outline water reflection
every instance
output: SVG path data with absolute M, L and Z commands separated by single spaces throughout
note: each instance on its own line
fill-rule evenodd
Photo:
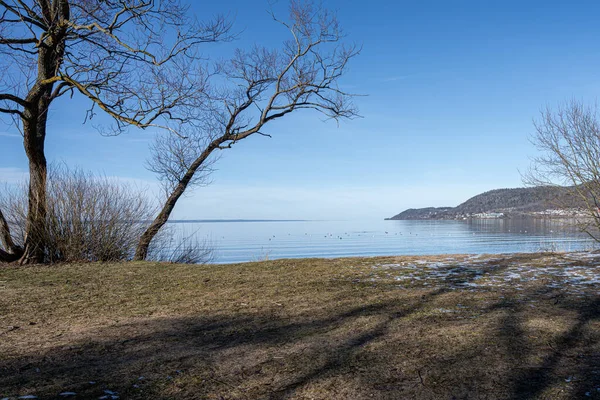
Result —
M 579 236 L 587 235 L 579 230 L 576 219 L 553 219 L 531 218 L 515 218 L 513 219 L 477 219 L 465 221 L 473 231 L 480 232 L 496 232 L 511 233 L 515 234 L 520 233 L 531 233 L 540 235 L 565 234 Z
M 238 262 L 262 259 L 317 257 L 370 256 L 383 255 L 406 255 L 458 253 L 498 253 L 531 252 L 544 250 L 571 251 L 595 248 L 595 242 L 579 230 L 571 221 L 552 219 L 484 219 L 457 221 L 272 221 L 200 222 L 172 225 L 176 229 L 194 230 L 201 238 L 207 238 L 216 247 L 216 262 Z

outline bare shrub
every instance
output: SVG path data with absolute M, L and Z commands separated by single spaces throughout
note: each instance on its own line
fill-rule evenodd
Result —
M 60 165 L 50 168 L 48 183 L 48 206 L 44 231 L 32 233 L 42 236 L 46 245 L 43 250 L 44 262 L 75 261 L 118 261 L 131 259 L 139 237 L 153 214 L 155 207 L 142 192 L 123 183 L 105 176 L 96 176 L 89 172 Z M 19 246 L 26 241 L 25 235 L 28 206 L 27 183 L 4 192 L 1 201 L 1 208 L 6 210 L 6 217 L 9 222 L 14 240 Z

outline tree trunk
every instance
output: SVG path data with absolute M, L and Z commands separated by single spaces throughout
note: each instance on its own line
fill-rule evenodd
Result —
M 8 223 L 0 209 L 0 241 L 5 250 L 0 248 L 0 262 L 12 262 L 18 260 L 23 254 L 23 249 L 19 246 L 15 245 L 13 241 L 12 237 Z
M 44 149 L 48 114 L 48 110 L 53 99 L 52 94 L 54 83 L 46 81 L 56 76 L 62 62 L 65 50 L 66 25 L 50 31 L 46 40 L 38 48 L 38 74 L 36 82 L 30 90 L 26 99 L 27 105 L 24 109 L 22 117 L 25 151 L 29 161 L 29 189 L 28 212 L 26 223 L 24 253 L 20 260 L 21 263 L 40 263 L 45 261 L 46 243 L 47 191 L 47 163 Z M 56 22 L 69 19 L 70 13 L 68 0 L 60 0 L 53 10 L 48 9 L 50 3 L 41 3 L 42 10 L 51 15 Z
M 26 234 L 24 246 L 24 253 L 21 259 L 21 263 L 39 263 L 44 262 L 47 207 L 46 187 L 47 177 L 47 163 L 44 150 L 47 116 L 47 109 L 42 111 L 35 110 L 30 121 L 24 121 L 23 125 L 25 150 L 29 161 L 29 193 L 28 210 L 26 224 Z M 39 100 L 45 108 L 49 105 L 49 101 Z
M 134 261 L 141 261 L 147 259 L 150 244 L 153 239 L 160 230 L 167 222 L 178 200 L 183 194 L 192 180 L 196 172 L 204 163 L 208 158 L 212 152 L 218 148 L 225 138 L 221 137 L 210 144 L 190 166 L 179 182 L 175 187 L 168 198 L 157 216 L 146 230 L 141 236 L 134 257 Z
M 19 247 L 14 244 L 8 223 L 1 210 L 0 211 L 0 242 L 3 246 L 5 250 L 11 253 L 16 253 L 19 251 Z
M 181 181 L 176 187 L 168 198 L 163 207 L 157 216 L 146 230 L 140 237 L 134 258 L 135 261 L 141 261 L 147 259 L 150 244 L 153 239 L 160 230 L 167 222 L 178 200 L 185 191 L 190 180 L 186 182 Z
M 19 254 L 15 254 L 9 253 L 1 249 L 0 250 L 0 263 L 10 263 L 19 260 L 20 256 Z

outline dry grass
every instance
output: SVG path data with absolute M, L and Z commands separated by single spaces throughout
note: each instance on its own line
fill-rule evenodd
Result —
M 284 260 L 221 266 L 197 266 L 144 263 L 11 267 L 0 268 L 0 398 L 31 394 L 43 398 L 60 398 L 60 392 L 77 392 L 76 398 L 98 398 L 116 392 L 120 398 L 225 399 L 405 399 L 573 399 L 600 398 L 600 288 L 594 281 L 600 274 L 600 259 L 571 255 L 530 254 L 473 258 L 466 256 L 353 258 L 329 260 Z

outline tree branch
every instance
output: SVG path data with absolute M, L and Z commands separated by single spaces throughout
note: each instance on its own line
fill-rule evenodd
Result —
M 0 93 L 0 101 L 3 100 L 14 102 L 23 107 L 27 107 L 29 103 L 25 100 L 17 96 L 10 94 L 4 93 Z

